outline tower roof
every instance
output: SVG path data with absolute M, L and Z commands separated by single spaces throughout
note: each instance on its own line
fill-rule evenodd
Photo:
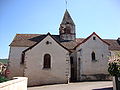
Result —
M 62 20 L 61 24 L 64 24 L 69 23 L 75 25 L 67 9 L 66 10 L 64 14 L 63 20 Z

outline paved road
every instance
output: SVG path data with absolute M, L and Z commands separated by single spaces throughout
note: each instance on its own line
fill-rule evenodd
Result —
M 94 82 L 81 82 L 77 83 L 79 82 L 76 83 L 62 84 L 51 85 L 41 86 L 33 87 L 29 87 L 28 90 L 112 90 L 113 84 L 112 86 L 112 81 L 96 81 Z

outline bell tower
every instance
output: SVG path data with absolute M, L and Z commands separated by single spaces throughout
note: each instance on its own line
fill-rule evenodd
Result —
M 64 41 L 65 40 L 74 40 L 76 38 L 75 25 L 68 11 L 67 12 L 67 8 L 66 11 L 65 11 L 63 19 L 60 25 L 59 31 L 60 39 Z

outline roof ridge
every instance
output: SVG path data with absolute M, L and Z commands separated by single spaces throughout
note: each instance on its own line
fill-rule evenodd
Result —
M 44 34 L 15 34 L 18 35 L 46 35 Z
M 116 39 L 102 39 L 105 40 L 118 40 Z
M 94 35 L 98 37 L 100 40 L 109 45 L 111 45 L 109 43 L 104 40 L 105 39 L 100 38 L 100 36 L 99 36 L 94 32 L 86 38 L 81 42 L 73 49 L 76 49 L 80 44 L 84 43 L 90 38 Z
M 46 34 L 15 34 L 18 35 L 48 35 Z M 50 34 L 53 35 L 58 35 L 56 34 Z

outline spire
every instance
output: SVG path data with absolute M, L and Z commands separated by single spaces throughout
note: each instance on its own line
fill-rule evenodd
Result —
M 61 23 L 62 24 L 71 23 L 69 24 L 75 25 L 67 9 L 65 10 L 67 11 L 65 11 L 63 19 Z
M 67 8 L 64 14 L 63 19 L 60 25 L 59 32 L 59 33 L 61 40 L 74 40 L 76 38 L 75 25 L 68 11 L 67 12 Z
M 66 6 L 66 10 L 67 8 L 67 0 L 65 0 Z

